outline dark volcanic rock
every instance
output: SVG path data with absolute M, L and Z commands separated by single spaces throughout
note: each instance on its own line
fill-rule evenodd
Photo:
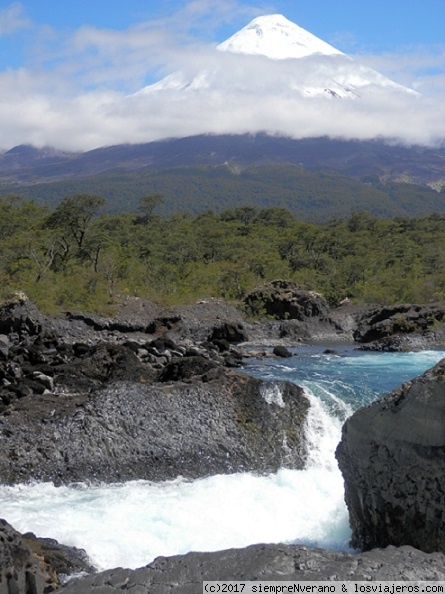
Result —
M 156 378 L 156 373 L 150 366 L 142 364 L 140 360 L 128 345 L 99 344 L 88 351 L 84 356 L 82 363 L 78 365 L 76 371 L 88 377 L 104 382 L 116 380 L 126 380 L 140 382 L 147 382 L 152 381 Z
M 445 358 L 435 367 L 376 402 L 358 411 L 347 420 L 343 428 L 342 439 L 337 449 L 337 458 L 345 480 L 345 498 L 349 511 L 352 530 L 352 545 L 365 550 L 388 545 L 410 545 L 427 552 L 445 550 Z
M 43 559 L 49 570 L 57 576 L 57 581 L 61 578 L 65 578 L 74 574 L 91 574 L 96 573 L 96 569 L 92 564 L 85 550 L 74 547 L 61 544 L 56 540 L 51 538 L 41 538 L 32 533 L 26 533 L 21 536 L 23 540 L 37 558 Z
M 169 337 L 176 341 L 185 338 L 198 342 L 209 341 L 209 337 L 226 339 L 230 342 L 239 342 L 247 340 L 245 325 L 241 312 L 234 307 L 222 301 L 215 299 L 207 299 L 192 305 L 179 306 L 163 311 L 146 330 L 158 336 Z
M 0 481 L 8 484 L 33 480 L 53 481 L 57 484 L 76 481 L 95 480 L 110 482 L 135 479 L 165 480 L 180 475 L 191 478 L 227 472 L 246 471 L 271 472 L 282 466 L 300 468 L 304 466 L 305 453 L 303 427 L 309 405 L 300 388 L 288 383 L 271 383 L 220 368 L 214 376 L 203 377 L 204 381 L 145 384 L 130 382 L 115 382 L 89 393 L 44 394 L 39 397 L 31 396 L 20 399 L 8 415 L 0 416 Z
M 120 305 L 117 315 L 111 318 L 105 318 L 101 316 L 79 312 L 66 312 L 67 319 L 80 321 L 97 331 L 116 331 L 125 333 L 130 332 L 145 332 L 154 321 L 160 313 L 161 308 L 154 303 L 134 297 L 127 297 Z
M 18 292 L 15 296 L 0 305 L 0 334 L 16 333 L 21 338 L 30 335 L 38 334 L 42 329 L 42 316 L 35 306 L 27 299 L 26 295 Z
M 209 341 L 218 341 L 223 340 L 229 343 L 237 343 L 245 341 L 249 338 L 243 324 L 241 323 L 235 323 L 225 322 L 220 325 L 217 325 L 212 331 L 209 338 Z
M 43 564 L 40 564 L 38 559 L 24 542 L 20 534 L 9 525 L 3 518 L 0 522 L 0 590 L 1 594 L 41 594 L 45 591 L 50 592 L 57 586 L 57 580 L 52 578 L 47 572 Z
M 381 580 L 396 581 L 445 580 L 445 557 L 442 553 L 427 554 L 410 547 L 377 549 L 357 555 L 297 545 L 276 545 L 258 544 L 242 549 L 232 549 L 209 553 L 190 553 L 167 558 L 159 557 L 145 567 L 134 570 L 116 568 L 85 577 L 75 578 L 57 591 L 63 594 L 112 594 L 116 592 L 136 592 L 140 594 L 194 594 L 202 589 L 202 582 L 211 580 L 294 581 L 370 581 Z M 59 576 L 82 572 L 94 572 L 84 551 L 62 545 L 51 539 L 37 538 L 32 534 L 21 535 L 3 520 L 0 520 L 0 593 L 5 594 L 43 594 L 55 591 L 59 584 Z
M 85 551 L 72 547 L 60 544 L 55 539 L 45 538 L 37 538 L 32 532 L 22 535 L 2 519 L 0 523 L 0 594 L 47 594 L 60 588 L 61 578 L 74 575 L 95 573 L 95 569 L 91 564 Z
M 358 322 L 356 330 L 354 332 L 354 340 L 361 343 L 367 343 L 373 341 L 379 340 L 396 335 L 418 334 L 432 329 L 438 322 L 441 323 L 445 321 L 445 308 L 440 305 L 409 305 L 390 306 L 379 308 L 375 308 L 367 312 Z
M 248 470 L 263 472 L 274 471 L 282 465 L 301 467 L 304 461 L 303 426 L 309 404 L 299 388 L 284 384 L 280 387 L 226 369 L 240 365 L 243 356 L 229 344 L 244 337 L 242 324 L 232 308 L 220 302 L 212 301 L 181 308 L 171 314 L 178 325 L 147 339 L 134 317 L 125 327 L 134 329 L 131 334 L 122 334 L 104 322 L 86 322 L 87 318 L 58 320 L 41 319 L 42 325 L 31 328 L 26 316 L 8 310 L 11 320 L 24 318 L 26 328 L 4 325 L 11 331 L 1 339 L 0 394 L 0 482 L 15 483 L 30 480 L 49 480 L 57 484 L 87 480 L 115 481 L 142 478 L 161 480 L 178 476 L 197 477 L 215 473 Z M 192 337 L 201 335 L 207 341 L 197 345 Z M 155 312 L 148 306 L 146 321 Z M 33 305 L 26 303 L 26 312 L 33 312 Z M 208 342 L 209 335 L 216 342 Z
M 190 357 L 172 359 L 164 368 L 160 374 L 159 379 L 162 382 L 177 381 L 186 381 L 197 376 L 202 376 L 213 369 L 220 368 L 220 366 L 214 361 L 202 356 L 188 356 Z
M 233 549 L 211 553 L 195 553 L 167 558 L 160 557 L 146 567 L 136 570 L 114 569 L 70 583 L 61 590 L 61 594 L 113 594 L 117 592 L 136 592 L 140 594 L 195 594 L 202 591 L 202 582 L 214 580 L 269 581 L 355 581 L 445 580 L 445 556 L 439 553 L 428 555 L 410 547 L 378 549 L 358 555 L 313 548 L 299 545 L 272 545 L 260 544 L 241 549 Z
M 276 319 L 294 319 L 302 321 L 312 318 L 327 318 L 329 314 L 330 308 L 326 301 L 320 294 L 310 291 L 301 290 L 292 282 L 280 280 L 276 280 L 266 284 L 259 288 L 249 293 L 244 300 L 246 311 L 251 315 L 258 315 L 265 314 Z
M 276 356 L 283 358 L 290 358 L 294 355 L 284 346 L 282 346 L 278 345 L 273 348 L 273 354 Z

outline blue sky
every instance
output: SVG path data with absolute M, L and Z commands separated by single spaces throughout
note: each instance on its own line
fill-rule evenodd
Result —
M 118 94 L 130 94 L 174 71 L 179 62 L 178 56 L 190 55 L 190 60 L 225 39 L 261 14 L 279 13 L 351 56 L 400 83 L 417 90 L 427 97 L 440 101 L 445 92 L 445 0 L 129 0 L 114 2 L 107 0 L 78 0 L 68 3 L 57 0 L 0 1 L 0 112 L 0 147 L 7 147 L 21 139 L 42 144 L 45 140 L 44 125 L 52 126 L 51 112 L 59 114 L 59 124 L 68 119 L 74 95 L 78 114 L 87 102 L 104 112 Z M 83 145 L 92 146 L 108 140 L 93 130 Z M 70 134 L 68 125 L 63 134 Z M 92 119 L 84 125 L 93 126 Z M 64 101 L 68 111 L 63 113 Z
M 49 34 L 55 32 L 69 35 L 82 26 L 123 31 L 142 23 L 157 22 L 161 25 L 176 27 L 178 23 L 175 16 L 180 15 L 183 20 L 181 27 L 203 41 L 222 41 L 244 25 L 252 18 L 261 14 L 280 13 L 304 28 L 347 53 L 377 53 L 411 51 L 422 46 L 430 50 L 437 46 L 445 47 L 445 0 L 304 0 L 238 1 L 137 0 L 110 2 L 106 0 L 79 0 L 69 4 L 56 0 L 25 0 L 9 3 L 3 0 L 0 3 L 0 21 L 16 21 L 9 34 L 6 27 L 2 27 L 0 61 L 1 66 L 16 66 L 26 60 L 26 52 L 31 48 L 34 36 L 40 36 L 46 27 Z
M 50 26 L 56 30 L 70 32 L 84 25 L 122 30 L 142 22 L 167 19 L 189 6 L 190 25 L 199 21 L 198 15 L 202 16 L 202 31 L 195 30 L 196 34 L 207 40 L 221 41 L 246 23 L 249 17 L 278 12 L 330 43 L 338 42 L 339 48 L 344 52 L 358 49 L 373 52 L 394 51 L 408 46 L 444 44 L 445 2 L 441 0 L 324 0 L 292 0 L 228 2 L 189 2 L 182 0 L 128 0 L 124 2 L 110 2 L 106 0 L 79 0 L 69 4 L 56 0 L 25 0 L 9 3 L 4 0 L 0 4 L 0 10 L 7 12 L 14 8 L 24 21 L 29 20 L 28 35 L 36 27 Z M 218 3 L 220 5 L 219 16 L 220 28 L 214 23 L 206 30 L 205 21 Z M 5 55 L 2 51 L 2 60 L 5 64 Z

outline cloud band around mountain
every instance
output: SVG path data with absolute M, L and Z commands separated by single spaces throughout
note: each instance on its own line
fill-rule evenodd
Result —
M 84 29 L 69 39 L 65 50 L 77 48 L 79 60 L 59 56 L 51 67 L 11 70 L 0 73 L 0 127 L 2 134 L 0 144 L 4 149 L 24 142 L 40 146 L 49 145 L 70 150 L 85 150 L 106 145 L 141 142 L 206 133 L 244 133 L 266 132 L 294 137 L 327 136 L 352 139 L 386 138 L 411 144 L 435 144 L 445 140 L 445 109 L 441 102 L 405 91 L 401 86 L 383 83 L 386 78 L 342 54 L 330 56 L 316 55 L 279 61 L 256 55 L 229 54 L 201 44 L 192 44 L 188 47 L 175 45 L 173 37 L 147 26 L 134 29 L 126 33 L 100 32 Z M 129 92 L 115 84 L 119 77 L 140 80 L 144 70 L 152 70 L 157 65 L 164 72 L 171 71 L 170 84 L 164 80 L 139 92 Z M 76 74 L 74 84 L 69 74 L 75 70 Z M 143 55 L 149 56 L 144 64 Z M 351 79 L 351 63 L 354 67 Z

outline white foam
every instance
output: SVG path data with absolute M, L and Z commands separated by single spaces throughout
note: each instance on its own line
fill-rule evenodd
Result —
M 306 422 L 306 428 L 305 433 L 308 452 L 307 468 L 318 469 L 322 469 L 331 474 L 338 475 L 339 480 L 342 480 L 335 457 L 335 450 L 341 436 L 342 420 L 329 414 L 327 407 L 320 399 L 316 397 L 308 387 L 305 387 L 305 394 L 308 398 L 311 404 Z
M 336 549 L 347 548 L 350 535 L 347 513 L 343 498 L 343 480 L 333 458 L 334 441 L 339 436 L 339 421 L 331 417 L 315 397 L 311 396 L 312 407 L 306 431 L 311 450 L 309 467 L 301 471 L 282 469 L 278 473 L 266 476 L 248 474 L 220 475 L 196 481 L 175 480 L 164 483 L 141 481 L 91 487 L 83 485 L 56 487 L 48 483 L 0 488 L 0 504 L 3 516 L 20 531 L 32 531 L 41 536 L 56 538 L 62 543 L 85 548 L 94 563 L 101 569 L 119 566 L 134 568 L 147 564 L 159 555 L 175 555 L 193 550 L 211 551 L 263 542 L 295 542 Z M 278 398 L 273 390 L 275 403 Z
M 284 408 L 285 406 L 282 393 L 282 386 L 274 382 L 264 382 L 260 388 L 260 393 L 263 399 L 269 404 L 274 404 L 280 407 L 280 408 Z
M 262 477 L 250 474 L 222 475 L 191 482 L 181 480 L 160 484 L 138 481 L 124 484 L 91 488 L 55 487 L 49 483 L 23 487 L 0 487 L 1 514 L 21 532 L 33 530 L 37 535 L 55 538 L 64 543 L 86 549 L 95 564 L 101 569 L 119 566 L 135 568 L 146 564 L 159 555 L 174 555 L 192 550 L 207 551 L 246 546 L 257 542 L 300 542 L 338 548 L 346 547 L 349 536 L 347 516 L 343 501 L 343 485 L 340 476 L 325 469 L 313 469 L 303 471 L 281 470 L 276 474 Z
M 347 513 L 343 495 L 343 482 L 334 457 L 335 448 L 340 438 L 341 424 L 352 411 L 351 402 L 358 407 L 363 384 L 356 392 L 329 368 L 302 382 L 311 405 L 305 429 L 309 452 L 307 468 L 301 471 L 283 469 L 273 475 L 259 476 L 251 474 L 221 475 L 191 482 L 181 479 L 159 484 L 142 481 L 92 487 L 81 485 L 57 488 L 48 483 L 0 488 L 0 514 L 21 531 L 34 531 L 37 535 L 55 538 L 66 544 L 85 548 L 99 569 L 121 566 L 133 568 L 145 565 L 158 556 L 180 554 L 193 550 L 210 551 L 262 542 L 295 542 L 328 548 L 347 549 L 350 536 Z M 379 377 L 374 370 L 405 367 L 408 378 L 436 363 L 445 353 L 431 351 L 411 354 L 370 354 L 337 358 L 336 366 L 357 366 L 361 378 L 366 379 L 368 367 L 373 384 Z M 282 406 L 283 400 L 279 386 L 271 380 L 262 396 L 270 404 Z M 266 368 L 264 374 L 271 374 Z

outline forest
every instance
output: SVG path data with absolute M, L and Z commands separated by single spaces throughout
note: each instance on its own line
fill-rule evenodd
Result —
M 437 302 L 445 299 L 445 214 L 417 217 L 379 218 L 364 211 L 353 212 L 347 219 L 332 219 L 321 225 L 300 220 L 286 208 L 242 206 L 217 213 L 211 210 L 196 215 L 180 213 L 161 215 L 163 196 L 155 194 L 140 197 L 137 212 L 114 214 L 106 213 L 106 200 L 99 196 L 83 194 L 65 197 L 54 209 L 12 195 L 0 199 L 0 297 L 5 298 L 20 289 L 46 313 L 52 314 L 68 310 L 80 310 L 110 315 L 124 296 L 138 296 L 167 306 L 212 297 L 239 303 L 250 290 L 264 283 L 279 278 L 293 281 L 301 287 L 322 293 L 333 307 L 347 297 L 355 302 L 382 304 Z
M 157 210 L 160 215 L 169 216 L 179 212 L 197 215 L 211 209 L 219 214 L 226 210 L 248 205 L 260 209 L 275 207 L 285 208 L 305 222 L 325 223 L 334 218 L 344 218 L 350 216 L 352 212 L 366 210 L 379 217 L 420 217 L 434 212 L 445 213 L 445 188 L 439 191 L 427 186 L 410 183 L 394 182 L 388 180 L 383 183 L 377 175 L 366 175 L 359 179 L 346 176 L 332 170 L 312 169 L 290 164 L 266 164 L 244 168 L 234 163 L 218 166 L 175 167 L 165 170 L 154 170 L 151 166 L 131 171 L 117 169 L 94 175 L 72 175 L 58 181 L 44 182 L 31 175 L 24 183 L 7 184 L 0 176 L 0 198 L 18 194 L 24 199 L 54 208 L 61 202 L 62 197 L 89 194 L 106 198 L 105 211 L 112 214 L 137 211 L 139 196 L 161 194 L 164 200 Z

